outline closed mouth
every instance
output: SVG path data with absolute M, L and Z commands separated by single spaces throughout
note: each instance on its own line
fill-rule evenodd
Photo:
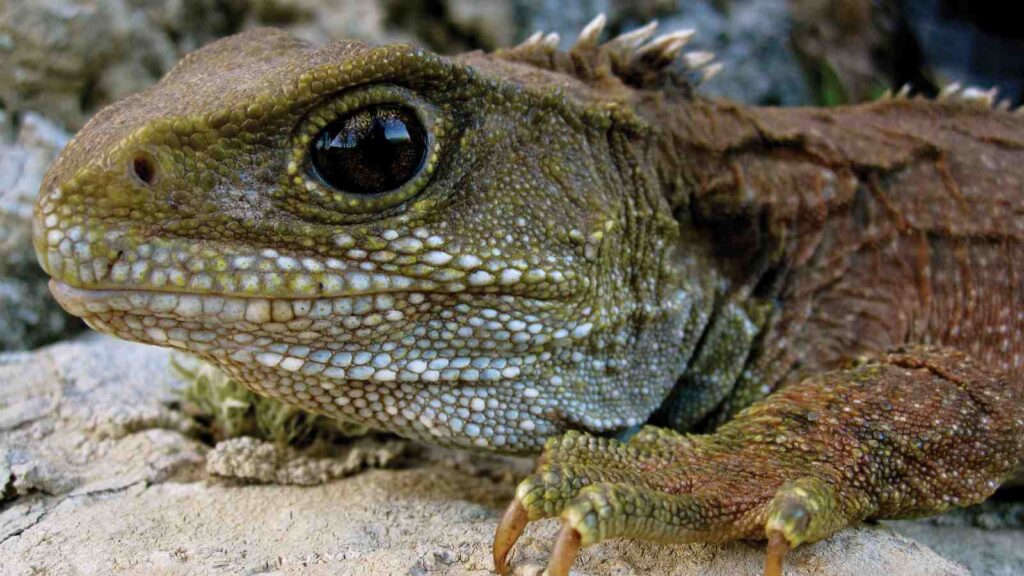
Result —
M 247 321 L 256 324 L 272 322 L 287 322 L 299 317 L 316 316 L 319 303 L 320 317 L 328 317 L 335 313 L 348 312 L 360 302 L 375 302 L 375 304 L 361 304 L 365 307 L 370 306 L 388 316 L 388 302 L 396 300 L 393 295 L 417 305 L 426 299 L 425 292 L 397 289 L 328 296 L 265 296 L 245 294 L 224 294 L 191 292 L 184 290 L 137 288 L 80 288 L 52 278 L 49 287 L 56 300 L 71 314 L 85 318 L 102 314 L 122 314 L 172 316 L 187 319 L 215 319 L 225 322 Z
M 384 294 L 437 293 L 445 294 L 452 293 L 444 290 L 421 290 L 405 287 L 390 287 L 376 288 L 348 293 L 331 293 L 294 295 L 280 294 L 263 295 L 254 293 L 203 292 L 180 288 L 137 286 L 115 287 L 78 287 L 57 279 L 49 279 L 49 290 L 59 302 L 102 302 L 109 299 L 134 295 L 164 295 L 247 300 L 293 300 L 298 301 L 324 299 L 351 298 Z

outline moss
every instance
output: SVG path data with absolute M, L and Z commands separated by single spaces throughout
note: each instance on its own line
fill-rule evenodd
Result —
M 851 103 L 846 89 L 834 68 L 826 61 L 821 61 L 811 77 L 814 92 L 817 105 L 827 107 L 832 107 L 844 105 Z
M 212 444 L 226 439 L 247 436 L 283 445 L 305 447 L 313 445 L 332 444 L 347 438 L 365 435 L 369 429 L 359 424 L 344 422 L 311 413 L 252 392 L 211 365 L 203 362 L 183 364 L 174 358 L 172 368 L 187 383 L 182 392 L 182 409 L 196 421 L 198 434 L 203 440 Z

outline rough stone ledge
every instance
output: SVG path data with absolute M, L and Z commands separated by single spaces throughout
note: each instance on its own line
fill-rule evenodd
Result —
M 0 570 L 4 574 L 412 574 L 488 574 L 491 568 L 490 541 L 501 509 L 511 496 L 524 464 L 464 453 L 438 456 L 436 451 L 414 447 L 402 470 L 372 470 L 342 478 L 354 463 L 315 462 L 239 439 L 212 451 L 188 435 L 189 422 L 169 404 L 181 384 L 171 375 L 168 351 L 94 336 L 28 353 L 0 354 Z M 967 569 L 886 526 L 861 527 L 792 553 L 787 575 L 966 575 Z M 584 550 L 574 575 L 674 574 L 758 574 L 764 558 L 760 544 L 661 546 L 617 540 Z M 558 527 L 554 520 L 530 527 L 513 557 L 519 575 L 538 575 Z M 313 485 L 247 484 L 210 475 L 211 454 L 229 455 L 233 471 L 262 470 L 258 481 L 277 481 L 279 475 Z M 907 525 L 942 550 L 946 528 L 915 522 Z M 1005 542 L 993 549 L 1004 562 L 989 562 L 993 575 L 1012 565 L 1011 551 L 1022 548 Z M 983 547 L 986 531 L 958 527 L 954 538 L 967 529 Z M 286 469 L 292 463 L 308 471 L 293 478 Z M 237 462 L 248 453 L 270 461 Z

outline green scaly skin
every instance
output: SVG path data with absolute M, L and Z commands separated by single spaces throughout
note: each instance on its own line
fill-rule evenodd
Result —
M 1020 461 L 1024 434 L 1021 364 L 1024 299 L 1012 267 L 1023 256 L 1021 227 L 1011 215 L 1024 202 L 1024 124 L 1018 116 L 972 104 L 897 100 L 831 111 L 755 109 L 701 99 L 672 62 L 686 41 L 685 33 L 650 39 L 650 27 L 600 45 L 598 20 L 569 52 L 557 52 L 550 37 L 498 52 L 445 58 L 410 47 L 341 42 L 317 49 L 273 30 L 256 30 L 216 42 L 187 57 L 155 87 L 98 113 L 66 149 L 47 176 L 37 206 L 36 248 L 58 301 L 102 333 L 188 351 L 213 363 L 261 394 L 316 412 L 444 445 L 513 453 L 545 452 L 536 474 L 523 481 L 495 539 L 497 569 L 528 521 L 560 514 L 565 527 L 553 554 L 552 574 L 566 573 L 579 547 L 619 536 L 672 542 L 769 538 L 771 573 L 786 549 L 869 518 L 930 514 L 985 499 Z M 428 134 L 426 159 L 417 173 L 396 190 L 356 195 L 327 185 L 310 169 L 309 144 L 320 129 L 348 113 L 383 103 L 411 109 Z

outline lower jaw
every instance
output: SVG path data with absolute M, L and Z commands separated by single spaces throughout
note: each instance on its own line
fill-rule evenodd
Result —
M 279 348 L 299 334 L 299 325 L 288 323 L 307 322 L 317 301 L 236 297 L 127 290 L 93 290 L 76 288 L 54 281 L 50 288 L 60 303 L 70 312 L 82 317 L 97 331 L 128 340 L 177 349 L 202 357 L 230 373 L 234 378 L 256 392 L 314 412 L 383 429 L 436 444 L 491 451 L 518 453 L 538 450 L 547 436 L 557 433 L 562 426 L 539 415 L 528 416 L 529 402 L 517 410 L 533 421 L 528 433 L 519 421 L 506 426 L 491 418 L 477 426 L 481 434 L 490 426 L 505 426 L 488 438 L 467 436 L 447 422 L 431 421 L 433 428 L 422 422 L 434 408 L 425 394 L 428 387 L 439 390 L 436 395 L 478 393 L 489 388 L 506 403 L 522 402 L 515 391 L 518 372 L 501 382 L 445 380 L 432 384 L 427 381 L 404 383 L 400 366 L 394 369 L 389 381 L 374 381 L 372 376 L 330 378 L 331 360 L 318 372 L 305 373 L 303 364 L 294 369 L 284 367 L 290 355 Z M 381 398 L 407 384 L 415 388 L 412 413 L 400 419 L 385 408 L 368 412 L 361 400 L 375 394 Z M 404 308 L 437 304 L 453 295 L 432 294 L 413 297 L 415 293 L 401 296 Z M 354 297 L 323 298 L 319 302 L 342 302 L 345 308 L 380 304 L 379 296 L 363 295 Z M 355 317 L 325 317 L 312 326 L 330 325 L 338 330 L 341 322 Z M 369 353 L 378 353 L 381 338 L 360 337 Z M 305 342 L 315 351 L 328 348 L 332 338 L 325 334 L 321 340 Z M 277 358 L 273 365 L 261 364 L 269 354 Z M 375 326 L 385 333 L 399 331 L 386 325 Z M 395 302 L 400 295 L 390 294 L 385 297 Z
M 452 420 L 446 420 L 434 403 L 446 394 L 456 394 L 470 390 L 479 393 L 479 382 L 443 381 L 430 386 L 437 393 L 429 393 L 426 383 L 412 383 L 417 392 L 403 397 L 400 391 L 410 384 L 395 381 L 333 380 L 321 374 L 305 375 L 301 371 L 286 373 L 258 364 L 259 349 L 231 342 L 210 344 L 187 341 L 172 329 L 150 327 L 141 332 L 125 327 L 123 317 L 91 315 L 84 319 L 94 330 L 112 336 L 144 344 L 171 348 L 208 362 L 237 382 L 256 393 L 309 412 L 390 432 L 406 438 L 446 447 L 519 455 L 539 452 L 547 438 L 563 431 L 560 425 L 539 415 L 530 416 L 535 422 L 536 432 L 525 432 L 520 422 L 505 422 L 489 417 L 475 424 L 479 435 L 471 437 L 461 432 L 470 426 L 470 419 L 456 427 Z M 399 398 L 389 405 L 383 398 L 395 396 Z M 523 415 L 528 414 L 528 405 L 518 408 Z M 496 427 L 496 431 L 485 437 L 488 427 Z
M 227 348 L 218 346 L 198 351 L 194 344 L 170 341 L 156 341 L 127 334 L 104 322 L 96 326 L 101 332 L 142 343 L 174 348 L 207 362 L 255 393 L 303 410 L 339 420 L 361 424 L 373 429 L 387 431 L 405 438 L 446 447 L 515 455 L 531 454 L 541 451 L 547 438 L 564 432 L 564 422 L 551 421 L 539 414 L 530 414 L 528 405 L 517 406 L 517 411 L 535 423 L 528 432 L 523 429 L 521 421 L 505 421 L 500 417 L 489 416 L 480 420 L 466 419 L 457 425 L 452 414 L 445 415 L 436 403 L 448 395 L 468 392 L 480 394 L 479 383 L 454 381 L 442 382 L 428 386 L 423 383 L 411 383 L 417 392 L 408 393 L 409 383 L 354 380 L 332 380 L 320 374 L 308 375 L 296 372 L 287 375 L 253 362 L 256 353 L 242 346 Z M 474 426 L 477 431 L 472 436 L 463 432 Z

